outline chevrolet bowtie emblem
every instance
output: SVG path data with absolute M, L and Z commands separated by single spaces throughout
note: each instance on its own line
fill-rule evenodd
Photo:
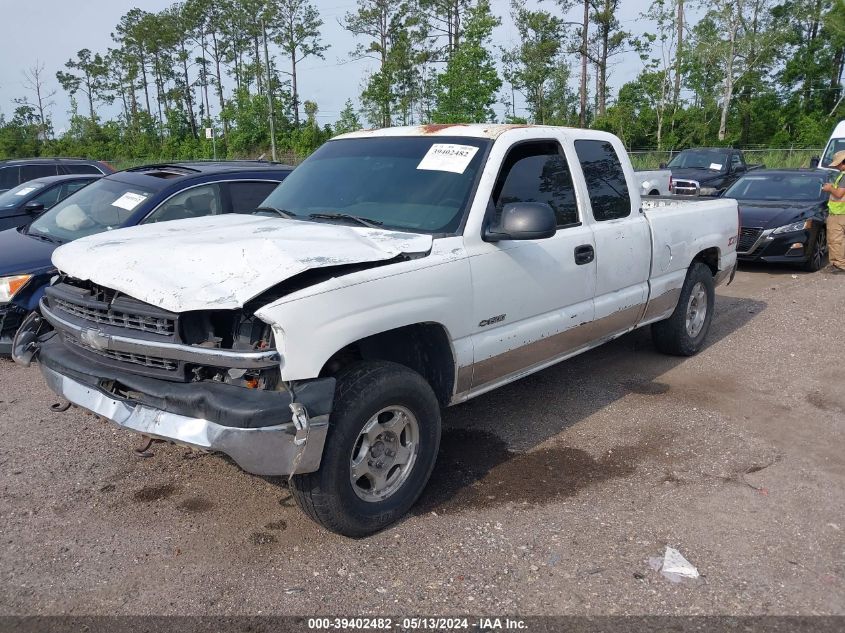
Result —
M 96 350 L 107 350 L 110 337 L 102 331 L 94 329 L 85 329 L 81 331 L 79 336 L 82 343 Z

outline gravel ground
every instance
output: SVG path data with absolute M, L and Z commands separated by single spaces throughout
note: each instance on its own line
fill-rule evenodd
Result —
M 842 456 L 845 401 L 843 362 L 845 329 L 826 326 L 844 322 L 845 278 L 756 268 L 741 270 L 732 286 L 720 289 L 709 347 L 692 359 L 669 358 L 653 352 L 648 331 L 635 332 L 594 351 L 445 412 L 441 455 L 429 488 L 411 515 L 385 532 L 356 541 L 326 533 L 297 511 L 283 481 L 249 476 L 225 459 L 158 444 L 148 459 L 132 454 L 140 439 L 76 409 L 56 414 L 47 408 L 55 401 L 35 368 L 24 369 L 0 360 L 0 614 L 294 614 L 298 615 L 541 614 L 845 614 L 845 460 Z M 666 545 L 676 548 L 700 571 L 701 578 L 673 584 L 649 566 L 649 558 L 662 555 Z

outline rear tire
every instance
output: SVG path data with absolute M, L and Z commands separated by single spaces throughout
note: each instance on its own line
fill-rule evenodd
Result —
M 350 537 L 361 537 L 377 532 L 402 517 L 418 499 L 428 481 L 434 466 L 439 448 L 441 424 L 439 403 L 431 387 L 421 375 L 400 364 L 379 361 L 357 363 L 338 373 L 334 405 L 320 468 L 317 472 L 293 476 L 290 488 L 299 506 L 308 516 L 328 530 Z
M 691 356 L 699 352 L 702 348 L 710 327 L 715 300 L 715 283 L 710 268 L 701 262 L 694 262 L 690 268 L 682 288 L 677 306 L 670 317 L 652 325 L 652 337 L 657 350 L 665 354 L 684 356 Z

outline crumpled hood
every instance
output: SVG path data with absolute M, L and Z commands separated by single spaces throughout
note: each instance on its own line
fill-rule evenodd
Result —
M 62 246 L 53 253 L 53 262 L 59 270 L 73 277 L 94 282 L 140 300 L 173 312 L 208 309 L 231 309 L 239 307 L 262 292 L 308 269 L 388 260 L 403 254 L 430 252 L 432 236 L 362 227 L 232 214 L 138 226 L 89 236 Z

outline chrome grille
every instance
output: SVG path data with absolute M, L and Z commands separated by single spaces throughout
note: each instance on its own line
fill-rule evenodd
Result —
M 677 179 L 673 181 L 673 192 L 675 195 L 692 196 L 697 196 L 699 193 L 699 186 L 698 182 L 690 180 Z
M 178 362 L 173 360 L 152 356 L 108 350 L 103 350 L 95 349 L 86 345 L 74 337 L 65 334 L 65 341 L 88 352 L 92 353 L 117 361 L 129 363 L 166 371 L 176 371 L 178 368 Z
M 742 253 L 747 253 L 753 248 L 763 231 L 763 228 L 758 228 L 742 227 L 740 230 L 737 248 L 737 252 Z
M 86 306 L 70 302 L 54 296 L 51 300 L 51 304 L 69 314 L 92 322 L 157 334 L 171 336 L 175 331 L 175 323 L 173 319 L 132 314 L 118 311 L 91 308 Z

